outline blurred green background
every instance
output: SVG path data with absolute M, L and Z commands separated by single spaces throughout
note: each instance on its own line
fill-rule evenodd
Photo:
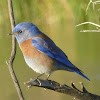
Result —
M 91 81 L 92 82 L 89 82 L 85 79 L 78 75 L 77 74 L 64 71 L 58 71 L 52 74 L 50 78 L 51 79 L 61 83 L 62 84 L 66 84 L 70 86 L 70 82 L 75 82 L 76 87 L 80 88 L 79 81 L 83 82 L 87 90 L 92 93 L 100 95 L 100 34 L 99 32 L 93 33 L 84 33 L 80 32 L 80 30 L 87 29 L 96 29 L 93 25 L 89 25 L 89 24 L 77 27 L 74 26 L 78 24 L 86 21 L 90 21 L 96 23 L 100 25 L 100 11 L 96 11 L 100 8 L 100 5 L 95 5 L 95 10 L 93 10 L 92 3 L 90 6 L 88 10 L 88 14 L 86 16 L 85 11 L 89 0 L 13 0 L 14 11 L 16 23 L 17 24 L 21 22 L 31 22 L 38 26 L 40 30 L 46 34 L 52 39 L 53 39 L 58 46 L 66 53 L 69 58 L 70 61 L 85 73 L 85 75 L 89 77 Z M 10 20 L 9 19 L 7 0 L 1 0 L 0 5 L 0 46 L 1 44 L 0 53 L 0 99 L 3 100 L 17 100 L 19 99 L 15 88 L 8 70 L 7 66 L 5 62 L 9 59 L 11 50 L 11 36 L 6 35 L 11 32 Z M 17 52 L 16 57 L 14 63 L 14 69 L 17 76 L 23 92 L 23 94 L 26 100 L 67 100 L 73 100 L 73 97 L 69 96 L 59 93 L 41 88 L 33 87 L 29 89 L 27 87 L 24 83 L 34 76 L 35 78 L 38 74 L 36 73 L 27 66 L 23 58 L 23 56 L 19 48 L 19 46 L 17 46 Z

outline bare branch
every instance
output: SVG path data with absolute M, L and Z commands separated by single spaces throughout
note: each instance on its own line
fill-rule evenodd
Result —
M 9 71 L 10 73 L 15 86 L 20 100 L 24 100 L 24 99 L 20 86 L 15 73 L 13 67 L 13 62 L 15 58 L 16 52 L 16 40 L 14 36 L 12 36 L 12 48 L 11 55 L 9 59 L 10 60 L 6 62 L 8 66 Z M 11 24 L 11 25 L 12 33 L 15 25 L 15 22 L 13 10 L 12 0 L 8 0 L 8 7 Z
M 97 30 L 82 30 L 79 32 L 100 32 L 100 28 L 99 30 L 100 26 L 100 25 L 96 24 L 92 22 L 86 22 L 79 24 L 74 27 L 77 27 L 81 25 L 88 24 L 90 24 L 96 26 Z M 89 8 L 90 4 L 93 4 L 93 8 L 94 10 L 94 6 L 97 4 L 100 4 L 100 1 L 94 1 L 94 2 L 91 0 L 90 0 L 87 6 L 86 11 L 86 15 Z M 96 10 L 99 11 L 99 10 L 100 9 Z
M 100 25 L 96 24 L 92 22 L 86 22 L 79 24 L 74 27 L 77 27 L 84 24 L 89 24 L 93 25 L 97 27 L 100 27 Z
M 82 30 L 79 32 L 100 32 L 100 28 L 99 30 Z
M 90 24 L 96 26 L 97 30 L 82 30 L 79 32 L 100 32 L 100 25 L 96 24 L 92 22 L 86 22 L 79 24 L 74 27 L 76 27 L 87 24 Z
M 73 97 L 78 99 L 81 100 L 100 100 L 100 96 L 90 93 L 87 91 L 82 83 L 80 83 L 82 90 L 83 91 L 78 90 L 75 86 L 74 83 L 71 84 L 73 88 L 70 87 L 66 85 L 63 85 L 51 80 L 47 80 L 37 79 L 33 78 L 35 79 L 30 80 L 32 81 L 26 82 L 24 83 L 27 85 L 29 86 L 27 87 L 37 86 L 38 87 L 42 87 L 43 88 L 52 90 L 58 92 L 73 96 Z
M 94 1 L 94 2 L 91 0 L 90 0 L 87 6 L 86 10 L 86 14 L 87 14 L 88 9 L 91 3 L 92 5 L 93 3 L 93 8 L 94 10 L 94 6 L 97 4 L 100 4 L 100 1 Z
M 87 6 L 86 11 L 86 15 L 89 7 L 92 2 L 92 0 L 90 0 L 90 1 Z

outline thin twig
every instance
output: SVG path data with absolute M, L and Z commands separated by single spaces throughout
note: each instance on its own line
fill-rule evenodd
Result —
M 24 99 L 20 86 L 15 73 L 13 67 L 13 62 L 15 58 L 16 52 L 16 40 L 14 36 L 12 36 L 12 48 L 11 55 L 9 59 L 10 60 L 6 62 L 8 66 L 9 71 L 11 75 L 13 81 L 18 94 L 20 100 L 24 100 Z M 13 32 L 13 30 L 15 26 L 15 22 L 13 10 L 12 0 L 8 0 L 8 7 L 10 19 L 12 32 Z
M 86 10 L 86 14 L 87 16 L 87 12 L 89 7 L 92 2 L 93 6 L 93 10 L 94 10 L 94 6 L 97 4 L 100 4 L 100 1 L 94 1 L 94 2 L 91 0 L 90 0 L 87 6 Z
M 79 32 L 100 32 L 100 25 L 98 24 L 96 24 L 92 22 L 84 22 L 75 26 L 76 27 L 87 24 L 90 24 L 96 26 L 97 30 L 82 30 Z
M 100 25 L 98 24 L 96 24 L 92 22 L 84 22 L 75 26 L 76 27 L 81 26 L 79 25 L 89 24 L 93 25 L 97 27 L 100 27 Z
M 87 6 L 86 11 L 86 15 L 89 7 L 92 2 L 92 0 L 90 0 L 90 1 Z

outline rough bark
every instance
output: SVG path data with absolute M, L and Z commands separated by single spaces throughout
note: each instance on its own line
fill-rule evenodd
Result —
M 37 86 L 38 87 L 42 87 L 43 88 L 52 90 L 58 92 L 72 96 L 75 98 L 76 98 L 80 100 L 100 100 L 100 96 L 90 93 L 86 90 L 83 84 L 84 83 L 80 83 L 80 84 L 82 91 L 78 90 L 75 86 L 74 83 L 71 83 L 71 86 L 73 87 L 66 86 L 68 85 L 63 85 L 51 80 L 48 80 L 36 79 L 35 78 L 30 81 L 28 82 L 25 82 L 26 85 L 28 85 L 28 87 Z

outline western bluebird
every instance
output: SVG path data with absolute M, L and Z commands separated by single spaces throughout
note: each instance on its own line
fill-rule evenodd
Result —
M 31 68 L 38 73 L 40 73 L 39 77 L 40 76 L 44 74 L 47 74 L 49 78 L 49 76 L 50 76 L 52 72 L 59 70 L 63 70 L 67 71 L 74 72 L 80 75 L 88 80 L 90 79 L 84 75 L 80 69 L 79 69 L 71 63 L 68 59 L 68 58 L 64 52 L 57 46 L 56 45 L 52 40 L 38 29 L 34 24 L 26 22 L 22 22 L 15 26 L 14 30 L 12 34 L 14 34 L 19 44 L 19 46 L 23 54 L 26 64 Z

